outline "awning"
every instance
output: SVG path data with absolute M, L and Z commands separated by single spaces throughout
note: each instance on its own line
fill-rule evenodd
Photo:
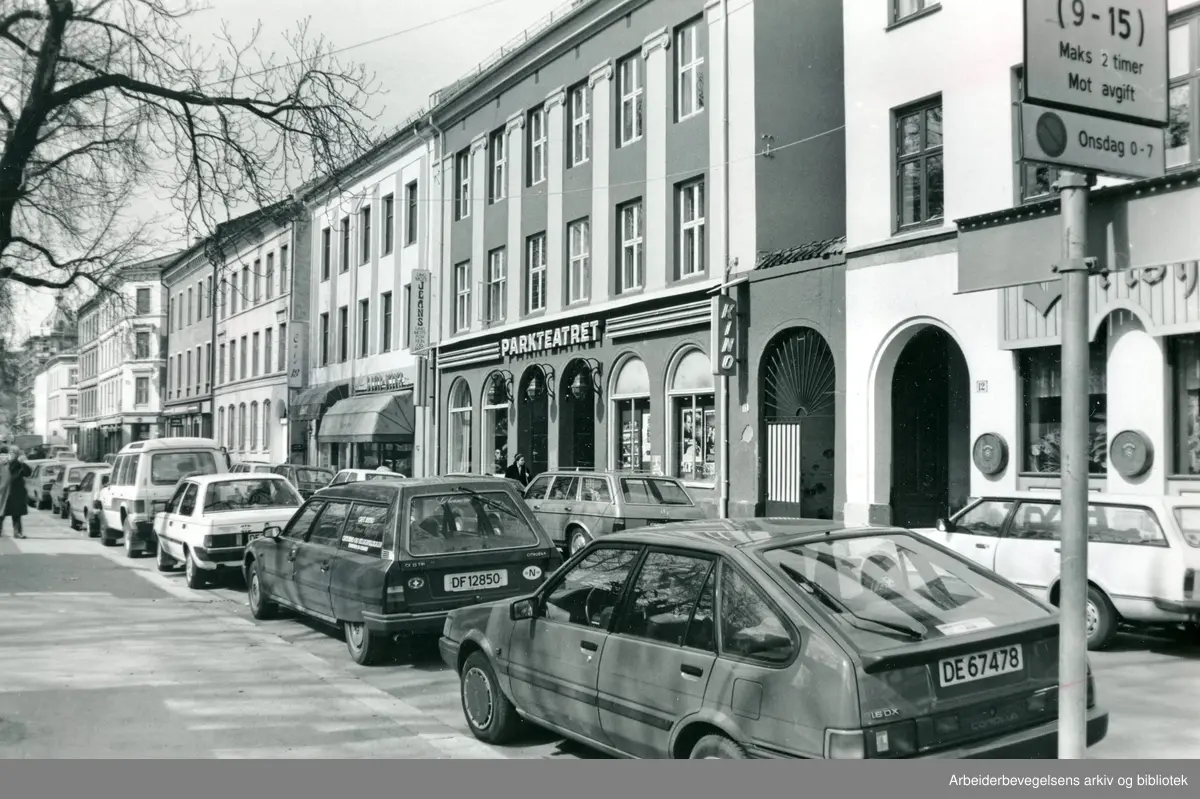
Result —
M 340 400 L 324 415 L 317 438 L 322 442 L 357 443 L 408 443 L 414 438 L 414 408 L 412 394 L 410 390 L 399 394 L 363 395 Z
M 339 384 L 313 387 L 300 392 L 295 401 L 291 403 L 289 415 L 292 419 L 300 421 L 312 421 L 320 417 L 322 410 L 349 396 L 349 384 L 344 382 Z

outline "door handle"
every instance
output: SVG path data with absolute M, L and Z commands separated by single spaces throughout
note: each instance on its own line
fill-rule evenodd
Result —
M 598 646 L 596 643 L 589 641 L 585 640 L 580 642 L 580 649 L 589 652 L 594 652 L 598 651 Z
M 977 543 L 976 542 L 975 547 L 981 549 L 986 549 L 990 546 L 989 545 L 984 543 Z
M 297 549 L 293 549 L 289 552 L 288 559 L 290 561 L 295 561 L 297 554 Z
M 693 677 L 701 677 L 704 673 L 702 668 L 686 664 L 682 664 L 680 669 L 682 674 Z
M 570 506 L 565 506 L 563 511 L 570 512 L 574 509 Z
M 323 573 L 328 571 L 330 567 L 329 560 L 322 563 L 320 570 Z

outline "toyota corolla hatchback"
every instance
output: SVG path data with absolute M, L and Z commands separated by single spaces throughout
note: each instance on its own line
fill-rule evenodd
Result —
M 997 575 L 909 531 L 897 529 L 842 529 L 827 521 L 761 520 L 692 522 L 613 534 L 592 542 L 527 597 L 455 610 L 447 619 L 440 642 L 443 659 L 460 674 L 462 707 L 471 731 L 482 741 L 501 744 L 513 737 L 522 718 L 614 755 L 647 758 L 901 758 L 930 757 L 1053 758 L 1057 755 L 1058 623 L 1055 610 Z M 1107 735 L 1108 714 L 1097 707 L 1090 670 L 1087 687 L 1089 746 Z

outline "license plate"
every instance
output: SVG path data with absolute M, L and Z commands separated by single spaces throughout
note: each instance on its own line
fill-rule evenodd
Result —
M 463 592 L 507 587 L 508 583 L 508 574 L 506 570 L 491 570 L 478 572 L 446 575 L 444 579 L 444 590 L 448 592 Z
M 1016 644 L 1003 647 L 941 660 L 938 665 L 940 683 L 941 687 L 949 687 L 1020 671 L 1024 668 L 1022 645 Z
M 246 542 L 248 543 L 260 537 L 264 534 L 261 532 L 251 532 L 246 534 Z

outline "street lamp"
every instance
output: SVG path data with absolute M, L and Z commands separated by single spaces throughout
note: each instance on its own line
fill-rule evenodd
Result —
M 551 387 L 554 377 L 553 367 L 546 365 L 535 365 L 530 367 L 534 372 L 529 378 L 526 384 L 525 395 L 526 402 L 533 403 L 546 396 L 553 398 L 553 391 Z

